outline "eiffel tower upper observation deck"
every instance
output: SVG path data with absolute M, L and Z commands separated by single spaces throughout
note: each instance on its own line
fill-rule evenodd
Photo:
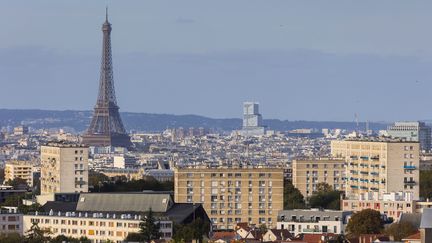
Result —
M 106 20 L 102 26 L 103 36 L 103 43 L 100 75 L 99 88 L 99 92 L 96 104 L 94 108 L 94 113 L 89 128 L 82 137 L 82 143 L 91 146 L 104 146 L 127 147 L 131 147 L 132 144 L 129 136 L 126 132 L 119 113 L 119 108 L 117 104 L 114 85 L 113 72 L 110 35 L 112 30 L 111 25 L 108 21 L 108 15 L 106 12 Z

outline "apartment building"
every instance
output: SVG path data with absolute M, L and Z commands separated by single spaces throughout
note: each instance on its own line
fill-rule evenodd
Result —
M 236 223 L 243 222 L 258 225 L 265 224 L 269 227 L 276 227 L 277 212 L 283 209 L 283 169 L 277 168 L 261 168 L 257 167 L 243 168 L 232 167 L 202 168 L 199 167 L 191 168 L 174 168 L 174 179 L 175 201 L 179 203 L 201 203 L 211 219 L 214 229 L 234 229 Z
M 52 212 L 46 213 L 40 213 L 24 215 L 23 217 L 24 233 L 29 230 L 33 223 L 37 223 L 40 228 L 49 231 L 51 237 L 55 237 L 59 235 L 63 235 L 76 238 L 86 237 L 93 242 L 105 242 L 109 240 L 112 242 L 121 242 L 131 233 L 138 233 L 140 229 L 139 225 L 142 220 L 140 214 L 126 214 L 104 213 L 92 213 L 70 212 Z M 160 232 L 163 239 L 171 239 L 173 227 L 173 222 L 167 218 L 162 217 L 158 217 L 156 222 L 160 223 Z
M 431 147 L 431 127 L 426 125 L 424 122 L 414 121 L 404 121 L 402 122 L 396 122 L 392 125 L 387 128 L 387 132 L 389 136 L 396 138 L 401 138 L 407 141 L 415 141 L 420 143 L 420 149 L 426 151 L 430 151 Z
M 345 184 L 344 180 L 345 174 L 344 161 L 343 159 L 321 158 L 315 158 L 313 159 L 296 159 L 292 161 L 292 182 L 295 187 L 302 193 L 305 198 L 312 196 L 313 192 L 317 191 L 317 183 L 326 183 L 330 185 L 334 190 L 345 191 Z
M 418 200 L 419 196 L 419 142 L 406 142 L 399 139 L 369 138 L 365 139 L 339 140 L 335 140 L 331 142 L 331 152 L 332 156 L 345 158 L 346 166 L 346 186 L 345 190 L 347 199 L 358 199 L 374 193 L 378 193 L 378 197 L 384 193 L 397 192 L 402 192 L 412 194 L 412 200 Z
M 418 205 L 418 201 L 412 200 L 411 194 L 402 193 L 402 192 L 397 193 L 391 192 L 393 193 L 385 193 L 379 198 L 373 196 L 368 198 L 352 199 L 346 199 L 342 200 L 341 205 L 341 209 L 345 211 L 350 211 L 357 212 L 361 211 L 365 209 L 372 209 L 380 212 L 381 214 L 398 221 L 401 215 L 405 213 L 412 213 L 416 212 L 421 211 L 421 208 L 417 209 Z
M 33 187 L 33 165 L 27 161 L 7 161 L 5 165 L 4 175 L 5 177 L 5 181 L 12 180 L 16 178 L 20 178 L 26 181 L 29 187 Z
M 278 215 L 277 229 L 288 229 L 290 233 L 296 236 L 300 234 L 320 234 L 324 233 L 345 234 L 345 228 L 353 212 L 349 211 L 323 210 L 319 209 L 301 210 L 303 209 L 296 209 L 294 210 L 284 210 L 279 212 Z
M 81 193 L 75 202 L 65 202 L 63 196 L 56 194 L 59 201 L 49 201 L 43 206 L 45 212 L 26 215 L 24 217 L 24 233 L 30 228 L 33 222 L 36 222 L 40 228 L 49 230 L 53 237 L 61 234 L 78 238 L 82 236 L 88 237 L 93 242 L 105 242 L 109 240 L 115 242 L 122 242 L 130 233 L 139 231 L 139 224 L 148 211 L 152 209 L 155 218 L 161 225 L 160 231 L 163 239 L 171 239 L 174 225 L 189 224 L 198 219 L 202 220 L 203 224 L 210 224 L 210 220 L 202 206 L 199 204 L 188 203 L 182 204 L 175 203 L 169 193 L 161 192 L 134 192 L 132 193 Z M 72 196 L 70 199 L 74 200 Z
M 88 147 L 80 144 L 64 142 L 52 142 L 41 147 L 41 194 L 48 194 L 58 192 L 88 192 Z
M 0 211 L 0 234 L 4 234 L 17 233 L 21 235 L 22 235 L 23 231 L 23 215 L 17 212 L 16 208 L 10 207 L 2 207 Z

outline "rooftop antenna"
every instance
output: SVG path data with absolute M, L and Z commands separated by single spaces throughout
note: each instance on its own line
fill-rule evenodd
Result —
M 106 22 L 108 22 L 108 6 L 106 6 Z
M 366 134 L 370 135 L 369 134 L 369 120 L 367 120 L 366 125 Z
M 358 117 L 357 113 L 354 114 L 356 125 L 356 131 L 358 134 L 359 128 L 359 124 Z

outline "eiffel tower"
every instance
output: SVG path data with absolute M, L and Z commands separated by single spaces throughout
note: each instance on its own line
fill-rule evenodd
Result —
M 110 35 L 112 30 L 111 25 L 108 21 L 108 13 L 106 10 L 106 20 L 102 26 L 103 36 L 103 43 L 100 75 L 99 88 L 99 92 L 92 119 L 88 129 L 82 137 L 82 143 L 91 146 L 104 146 L 127 147 L 131 147 L 132 144 L 130 138 L 126 132 L 119 113 L 119 108 L 117 104 L 114 85 L 113 72 Z

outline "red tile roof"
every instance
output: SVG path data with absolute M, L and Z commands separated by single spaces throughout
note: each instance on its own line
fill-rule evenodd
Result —
M 420 232 L 417 232 L 409 236 L 404 238 L 403 240 L 419 240 L 421 239 L 421 235 Z

